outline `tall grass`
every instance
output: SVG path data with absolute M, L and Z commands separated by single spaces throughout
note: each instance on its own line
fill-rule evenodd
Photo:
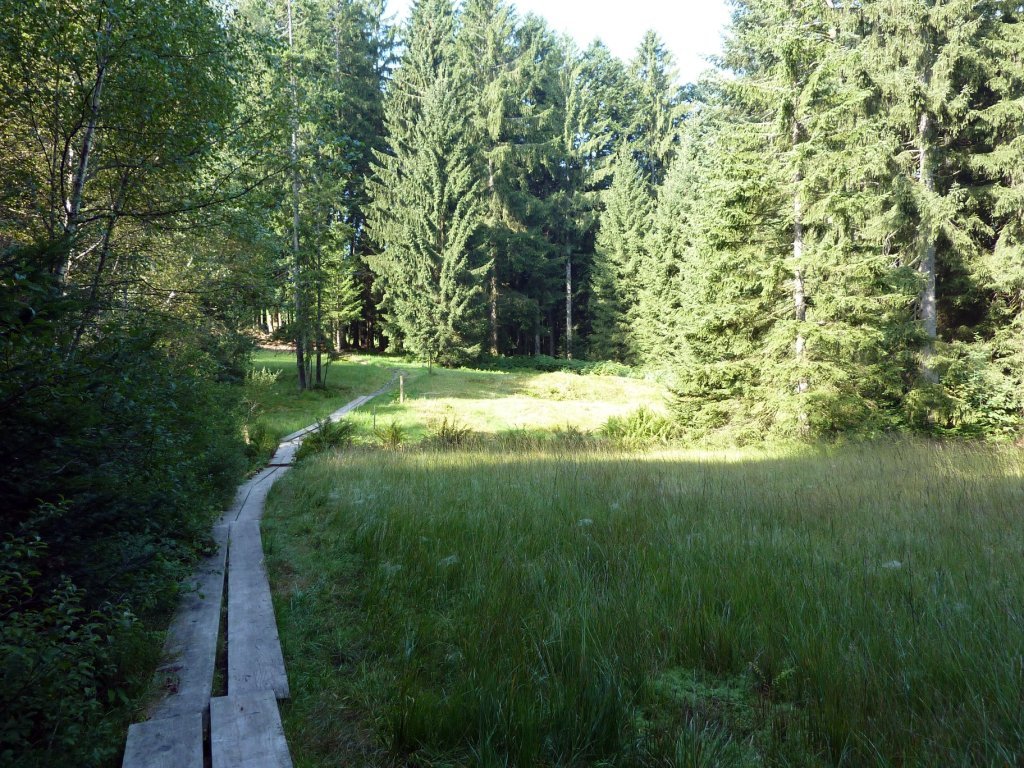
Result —
M 293 752 L 312 765 L 333 765 L 345 757 L 379 765 L 1017 765 L 1024 759 L 1024 568 L 1022 453 L 1014 448 L 898 443 L 789 452 L 627 454 L 595 451 L 357 451 L 309 461 L 275 489 L 265 533 L 294 699 L 285 715 Z

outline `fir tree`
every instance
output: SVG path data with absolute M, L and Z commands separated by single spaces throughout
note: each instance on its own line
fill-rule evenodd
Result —
M 378 153 L 379 166 L 371 187 L 373 199 L 369 223 L 382 252 L 369 260 L 381 283 L 390 324 L 407 349 L 431 361 L 453 366 L 478 354 L 482 345 L 479 318 L 480 279 L 490 265 L 475 263 L 473 238 L 481 223 L 479 189 L 471 161 L 471 149 L 465 120 L 466 104 L 463 85 L 454 67 L 454 15 L 449 0 L 423 0 L 413 8 L 407 52 L 395 75 L 386 106 L 390 153 Z
M 635 304 L 640 287 L 641 265 L 645 259 L 645 242 L 650 228 L 653 204 L 643 173 L 627 147 L 622 147 L 616 158 L 613 183 L 605 196 L 605 206 L 596 240 L 596 251 L 591 279 L 590 309 L 593 326 L 590 341 L 590 355 L 596 359 L 614 359 L 627 362 L 635 361 L 636 355 L 632 326 Z
M 662 184 L 675 150 L 680 122 L 685 109 L 675 82 L 676 75 L 672 56 L 654 31 L 647 31 L 630 66 L 630 73 L 636 82 L 636 105 L 634 122 L 630 132 L 633 149 L 649 183 L 654 187 Z

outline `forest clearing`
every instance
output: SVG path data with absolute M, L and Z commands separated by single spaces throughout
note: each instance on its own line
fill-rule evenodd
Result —
M 1004 0 L 0 0 L 0 764 L 5 768 L 201 768 L 532 766 L 1024 767 L 1024 128 L 1024 5 Z
M 273 492 L 263 526 L 284 652 L 295 693 L 281 711 L 297 765 L 652 765 L 1008 765 L 1022 736 L 1019 703 L 1024 637 L 1020 630 L 1024 577 L 1018 565 L 1024 542 L 1017 511 L 1024 500 L 1024 455 L 1019 448 L 893 440 L 822 447 L 715 450 L 634 448 L 575 431 L 494 433 L 463 411 L 459 422 L 480 438 L 460 445 L 428 440 L 390 446 L 372 438 L 363 412 L 355 445 L 309 458 Z M 387 406 L 388 418 L 407 425 L 418 407 Z M 446 372 L 471 384 L 480 373 Z

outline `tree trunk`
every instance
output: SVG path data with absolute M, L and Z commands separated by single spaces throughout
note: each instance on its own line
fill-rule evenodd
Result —
M 928 382 L 937 383 L 938 378 L 932 364 L 934 345 L 937 334 L 936 244 L 929 213 L 921 223 L 921 254 L 918 268 L 923 277 L 923 284 L 919 299 L 919 312 L 926 338 L 925 346 L 922 352 L 922 375 Z M 927 111 L 922 111 L 919 123 L 919 182 L 929 195 L 935 191 L 935 180 L 930 148 L 931 118 Z
M 125 174 L 121 180 L 116 198 L 103 235 L 97 265 L 91 282 L 89 298 L 64 359 L 66 364 L 74 358 L 83 335 L 90 321 L 99 312 L 99 291 L 101 279 L 109 257 L 112 238 L 126 198 L 128 183 L 128 178 Z
M 573 338 L 572 292 L 572 250 L 571 245 L 566 245 L 566 269 L 565 276 L 566 298 L 566 359 L 572 360 Z
M 542 354 L 541 341 L 541 316 L 540 309 L 538 306 L 535 320 L 534 343 L 534 355 L 538 357 Z
M 298 374 L 298 388 L 300 392 L 307 389 L 304 330 L 302 320 L 302 274 L 299 236 L 300 224 L 300 213 L 299 198 L 301 185 L 298 162 L 298 145 L 297 86 L 293 71 L 291 76 L 292 102 L 290 156 L 292 167 L 292 206 L 293 210 L 292 235 L 295 318 L 296 363 Z M 287 0 L 287 31 L 289 51 L 293 48 L 292 2 Z
M 497 251 L 492 242 L 491 249 L 491 257 L 492 261 L 491 270 L 490 295 L 490 354 L 495 357 L 499 354 L 498 339 L 498 285 L 497 272 L 498 268 Z M 496 207 L 494 169 L 493 158 L 488 157 L 488 188 L 491 199 L 492 209 Z
M 490 354 L 495 357 L 499 354 L 498 339 L 498 284 L 496 270 L 496 258 L 492 270 L 490 284 Z
M 62 289 L 65 284 L 78 232 L 79 220 L 91 156 L 95 141 L 95 134 L 99 120 L 102 94 L 109 64 L 109 55 L 102 52 L 97 61 L 96 79 L 88 99 L 88 118 L 79 153 L 78 161 L 73 175 L 70 198 L 65 202 L 66 215 L 64 233 L 68 241 L 67 248 L 62 251 L 62 255 L 55 272 L 58 283 Z M 100 41 L 101 45 L 108 41 L 113 29 L 113 18 L 111 14 L 105 24 L 104 35 Z
M 806 309 L 805 282 L 803 268 L 804 238 L 804 227 L 802 215 L 802 201 L 800 196 L 803 178 L 802 170 L 798 166 L 794 176 L 793 209 L 794 214 L 793 233 L 793 255 L 794 265 L 793 294 L 795 317 L 798 326 L 794 346 L 795 357 L 798 368 L 802 368 L 805 356 L 806 341 L 802 327 L 806 321 Z M 803 394 L 809 390 L 809 382 L 802 372 L 797 384 L 797 394 Z M 794 120 L 793 133 L 793 143 L 794 151 L 799 141 L 799 123 Z M 799 416 L 802 429 L 806 427 L 807 416 L 802 412 Z
M 319 278 L 317 282 L 316 311 L 316 326 L 315 330 L 316 350 L 316 370 L 315 381 L 318 388 L 324 386 L 324 381 L 322 377 L 322 353 L 324 337 L 323 330 L 322 305 L 322 283 Z

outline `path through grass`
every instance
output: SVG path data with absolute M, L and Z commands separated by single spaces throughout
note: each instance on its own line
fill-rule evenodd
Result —
M 297 393 L 297 375 L 293 353 L 260 349 L 254 353 L 244 388 L 244 397 L 250 413 L 248 431 L 254 459 L 260 464 L 270 457 L 282 437 L 324 418 L 356 397 L 372 392 L 387 382 L 402 363 L 392 358 L 376 356 L 350 356 L 334 363 L 328 368 L 325 388 Z
M 781 452 L 706 453 L 663 451 L 646 455 L 549 449 L 525 452 L 357 449 L 308 461 L 274 490 L 265 524 L 265 539 L 294 699 L 285 709 L 286 729 L 297 765 L 673 765 L 686 766 L 831 765 L 1019 765 L 1024 758 L 1024 568 L 1022 452 L 1011 448 L 899 443 Z

